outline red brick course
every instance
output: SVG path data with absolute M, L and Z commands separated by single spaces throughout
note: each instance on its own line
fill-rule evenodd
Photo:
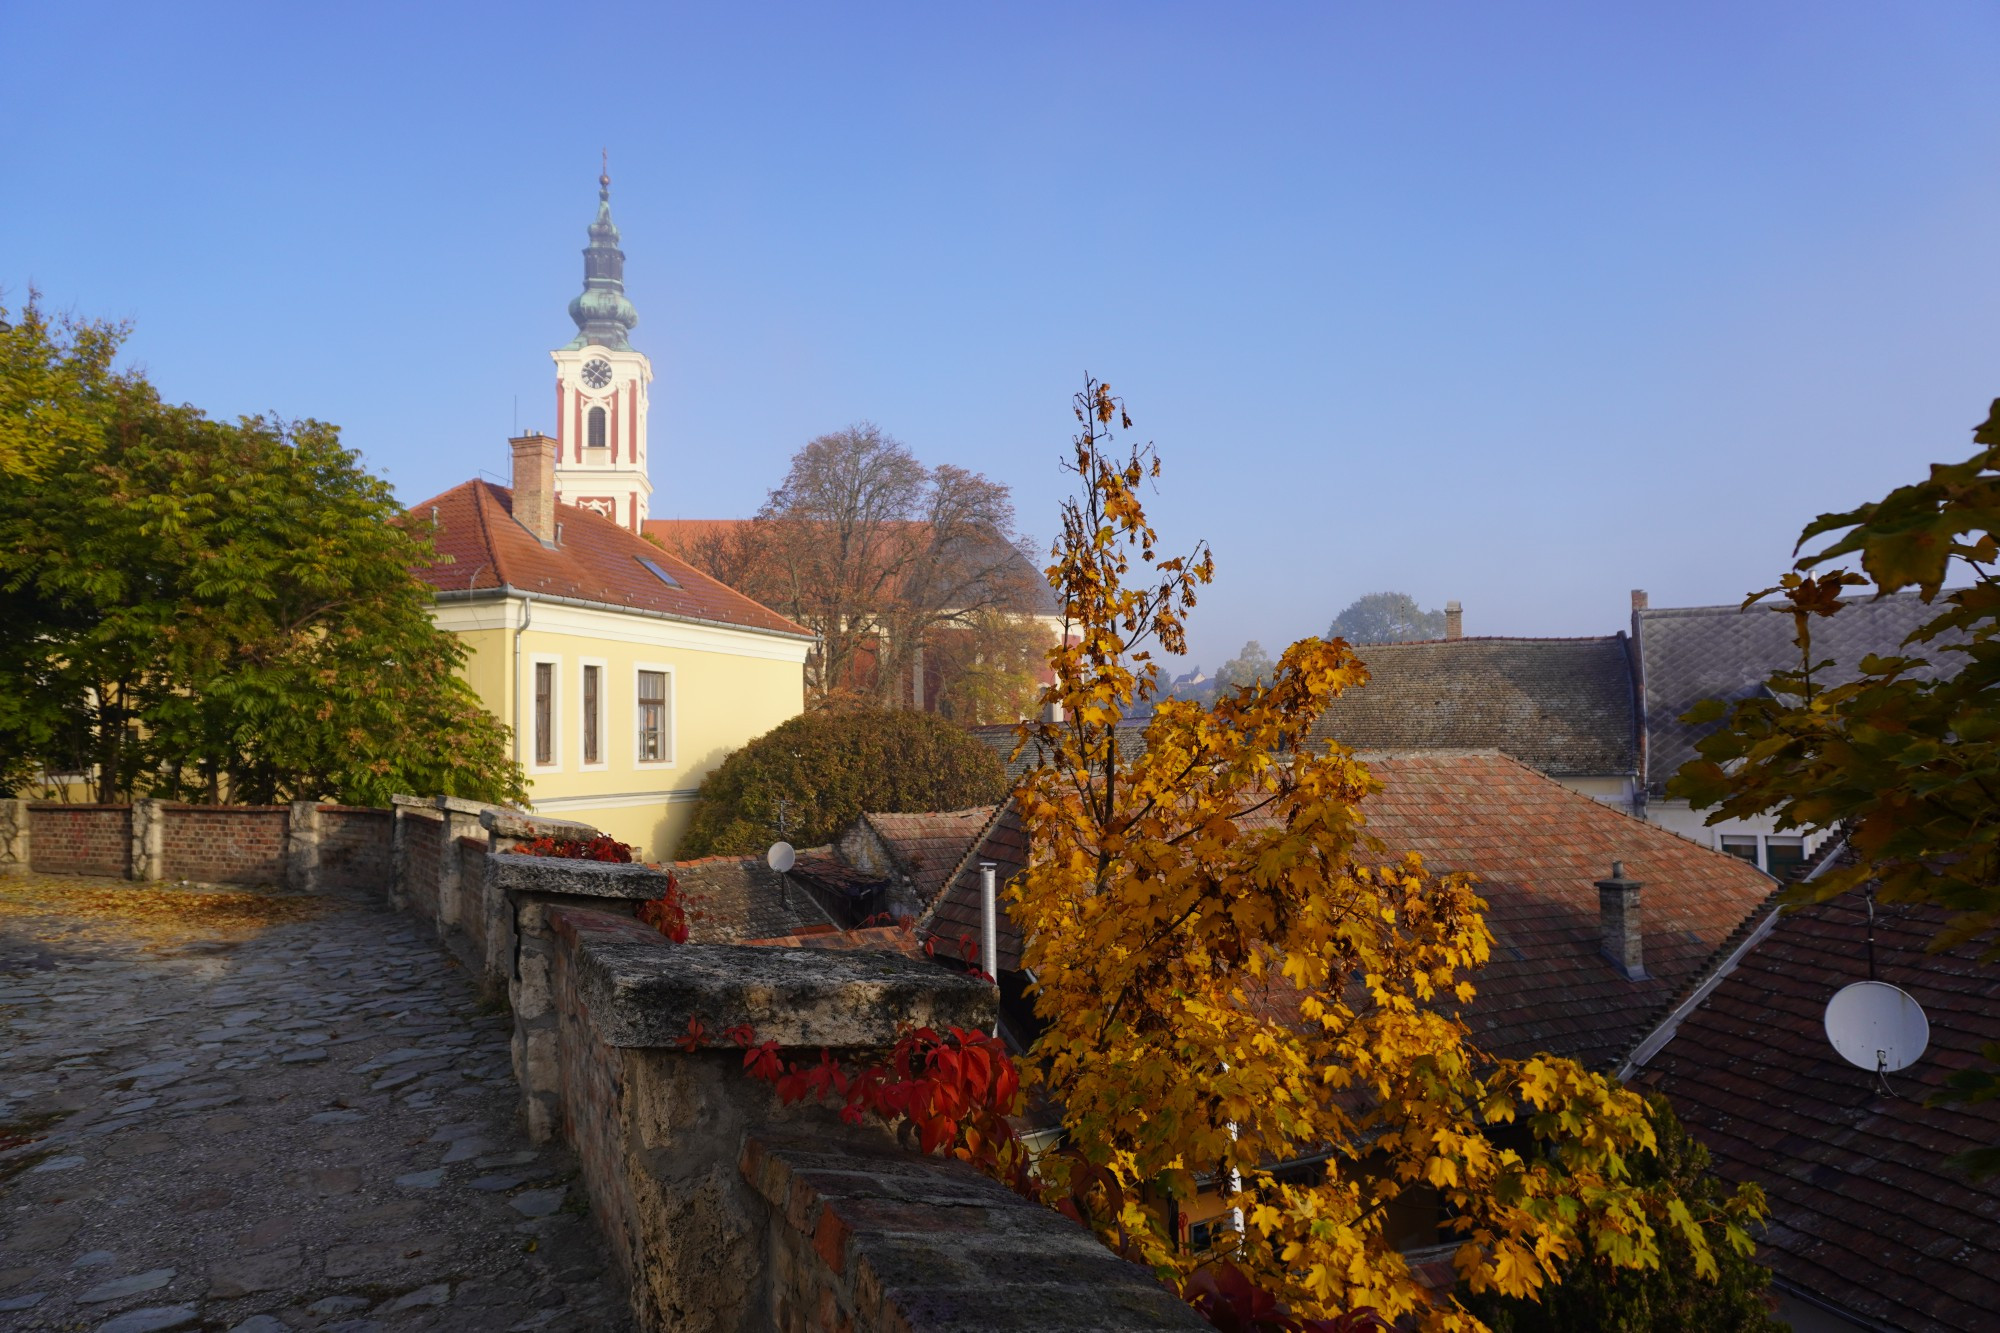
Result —
M 385 891 L 391 875 L 393 812 L 388 810 L 322 804 L 319 808 L 319 873 L 321 887 Z
M 131 835 L 131 809 L 122 805 L 70 805 L 37 802 L 29 806 L 31 820 L 30 865 L 35 872 L 124 876 L 128 873 Z
M 209 806 L 171 805 L 166 808 L 161 840 L 162 874 L 167 879 L 215 883 L 282 885 L 286 880 L 286 851 L 289 810 L 283 806 Z

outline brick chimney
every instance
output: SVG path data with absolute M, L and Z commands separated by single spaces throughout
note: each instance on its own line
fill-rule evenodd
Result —
M 1445 638 L 1450 639 L 1458 639 L 1463 637 L 1462 605 L 1458 600 L 1449 600 L 1445 607 Z
M 1616 965 L 1628 980 L 1637 981 L 1647 978 L 1643 963 L 1642 922 L 1640 902 L 1641 883 L 1625 877 L 1622 862 L 1614 860 L 1609 878 L 1595 882 L 1598 890 L 1603 954 Z
M 1648 609 L 1649 601 L 1646 590 L 1635 589 L 1631 591 L 1631 610 L 1640 611 Z
M 512 512 L 514 517 L 546 546 L 554 547 L 556 534 L 554 470 L 557 445 L 555 440 L 537 431 L 510 440 L 513 456 L 512 481 Z

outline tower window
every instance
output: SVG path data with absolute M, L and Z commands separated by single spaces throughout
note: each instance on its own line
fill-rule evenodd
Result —
M 589 409 L 587 421 L 587 447 L 598 449 L 607 448 L 607 421 L 605 408 L 599 406 Z

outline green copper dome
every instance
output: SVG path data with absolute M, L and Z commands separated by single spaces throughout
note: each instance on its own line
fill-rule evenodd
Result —
M 569 305 L 569 313 L 580 333 L 566 346 L 573 349 L 595 344 L 614 350 L 631 350 L 626 336 L 639 320 L 636 310 L 623 293 L 623 253 L 619 246 L 619 233 L 611 217 L 609 203 L 609 176 L 600 176 L 600 202 L 597 216 L 589 228 L 590 244 L 583 252 L 585 260 L 584 290 Z

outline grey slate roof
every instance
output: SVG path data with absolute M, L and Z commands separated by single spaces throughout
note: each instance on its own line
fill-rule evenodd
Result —
M 1761 604 L 1746 610 L 1736 606 L 1646 609 L 1633 612 L 1644 699 L 1646 785 L 1656 796 L 1681 765 L 1696 757 L 1695 743 L 1716 725 L 1692 726 L 1679 719 L 1699 702 L 1712 697 L 1733 701 L 1757 695 L 1772 672 L 1798 665 L 1792 617 L 1779 605 Z M 1903 593 L 1876 600 L 1854 598 L 1836 615 L 1812 621 L 1814 659 L 1834 661 L 1835 667 L 1823 678 L 1829 685 L 1854 678 L 1865 655 L 1897 653 L 1909 632 L 1943 611 L 1942 604 L 1925 605 L 1915 593 Z M 1928 646 L 1914 650 L 1949 671 L 1959 655 Z
M 1360 646 L 1356 650 L 1371 672 L 1369 684 L 1334 701 L 1313 730 L 1314 739 L 1335 741 L 1354 749 L 1402 753 L 1438 750 L 1496 750 L 1552 777 L 1635 775 L 1638 770 L 1634 694 L 1625 634 L 1604 637 L 1549 639 L 1479 637 Z

